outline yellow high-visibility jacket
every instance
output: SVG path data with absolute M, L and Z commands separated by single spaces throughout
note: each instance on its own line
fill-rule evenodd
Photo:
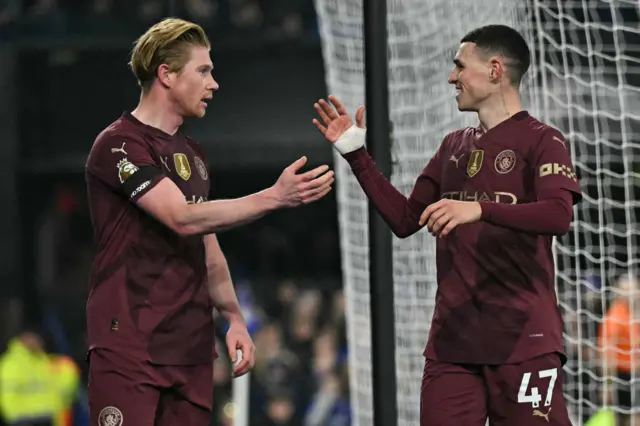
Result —
M 58 406 L 54 423 L 54 426 L 72 426 L 72 411 L 73 403 L 79 390 L 81 377 L 79 368 L 71 358 L 67 356 L 59 356 L 55 355 L 50 357 L 53 375 L 53 379 L 58 391 Z
M 32 352 L 17 338 L 10 341 L 8 349 L 0 358 L 0 414 L 6 423 L 12 423 L 21 420 L 44 418 L 54 419 L 59 406 L 59 392 L 52 373 L 51 360 L 45 352 Z
M 591 417 L 585 425 L 586 426 L 616 426 L 616 417 L 614 412 L 608 409 L 602 409 Z

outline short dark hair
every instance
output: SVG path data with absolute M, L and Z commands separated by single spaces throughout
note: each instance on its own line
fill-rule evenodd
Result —
M 523 36 L 517 30 L 505 25 L 488 25 L 476 29 L 468 33 L 461 39 L 460 43 L 468 42 L 473 43 L 486 55 L 503 55 L 507 60 L 506 64 L 510 79 L 512 84 L 518 88 L 524 75 L 527 71 L 531 62 L 531 52 Z

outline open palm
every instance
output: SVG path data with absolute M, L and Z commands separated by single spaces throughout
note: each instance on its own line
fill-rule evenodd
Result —
M 317 119 L 313 119 L 313 123 L 323 135 L 329 143 L 334 143 L 353 125 L 353 121 L 340 101 L 334 96 L 329 96 L 330 104 L 322 98 L 313 105 L 322 123 Z M 364 129 L 364 107 L 360 106 L 357 111 L 355 117 L 357 126 Z

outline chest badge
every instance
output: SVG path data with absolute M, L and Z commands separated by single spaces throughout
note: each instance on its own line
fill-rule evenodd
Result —
M 498 154 L 495 160 L 495 164 L 494 165 L 497 172 L 501 174 L 506 174 L 510 172 L 514 168 L 516 161 L 516 156 L 513 150 L 504 150 Z
M 197 170 L 200 176 L 203 180 L 207 180 L 208 176 L 207 168 L 203 161 L 198 157 L 196 157 L 198 156 L 194 157 L 194 162 Z
M 480 170 L 483 164 L 484 152 L 483 150 L 472 150 L 469 161 L 467 165 L 467 174 L 471 177 L 475 176 Z
M 176 173 L 184 180 L 186 181 L 190 178 L 192 173 L 188 158 L 185 154 L 181 153 L 175 153 L 173 156 Z

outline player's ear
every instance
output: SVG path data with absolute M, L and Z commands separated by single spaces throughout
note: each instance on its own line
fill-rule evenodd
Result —
M 174 73 L 172 72 L 167 64 L 161 64 L 158 68 L 157 75 L 158 81 L 164 86 L 168 88 L 172 86 L 174 78 Z
M 498 82 L 502 78 L 504 74 L 504 67 L 502 62 L 497 58 L 493 58 L 490 60 L 489 77 L 490 81 L 494 83 Z

